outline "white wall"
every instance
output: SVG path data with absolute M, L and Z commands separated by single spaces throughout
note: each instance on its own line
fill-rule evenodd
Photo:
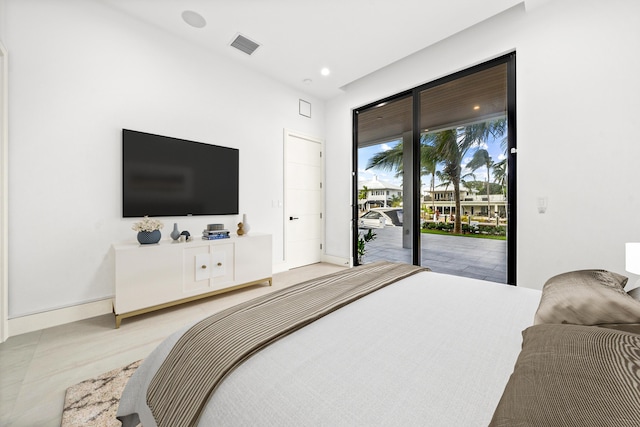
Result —
M 240 149 L 240 212 L 248 214 L 252 230 L 274 234 L 274 264 L 281 262 L 283 225 L 281 208 L 272 208 L 272 200 L 283 200 L 282 146 L 284 128 L 322 138 L 324 134 L 323 103 L 229 61 L 193 47 L 175 37 L 126 16 L 95 1 L 3 0 L 5 26 L 0 33 L 10 54 L 9 195 L 10 243 L 9 318 L 111 297 L 114 293 L 112 262 L 109 251 L 112 242 L 136 239 L 131 227 L 133 219 L 121 219 L 121 128 L 126 128 L 232 147 Z M 168 238 L 173 222 L 197 235 L 207 223 L 222 222 L 233 230 L 241 216 L 165 218 L 164 237 Z M 313 119 L 298 115 L 298 98 L 313 102 Z
M 249 215 L 253 230 L 274 233 L 274 264 L 282 252 L 282 210 L 272 207 L 271 200 L 282 200 L 282 128 L 326 139 L 326 255 L 343 258 L 350 257 L 350 188 L 344 183 L 351 182 L 351 109 L 512 51 L 517 50 L 519 223 L 518 238 L 518 282 L 538 289 L 549 276 L 569 269 L 598 267 L 624 272 L 624 241 L 640 241 L 640 228 L 634 224 L 640 201 L 635 191 L 636 160 L 640 158 L 640 145 L 633 139 L 639 108 L 640 3 L 623 0 L 552 0 L 528 11 L 519 6 L 351 84 L 324 109 L 323 103 L 201 50 L 94 1 L 0 0 L 0 36 L 10 56 L 10 175 L 9 179 L 10 259 L 10 318 L 110 297 L 113 293 L 110 243 L 134 238 L 130 220 L 121 218 L 120 129 L 128 128 L 239 148 L 241 153 L 240 209 Z M 166 218 L 167 234 L 175 220 L 182 229 L 198 232 L 208 222 L 223 222 L 233 227 L 238 217 Z M 298 97 L 312 100 L 314 116 L 311 120 L 298 115 Z M 546 215 L 537 214 L 536 199 L 541 195 L 550 199 Z
M 344 95 L 328 103 L 326 139 L 327 169 L 327 254 L 346 257 L 350 252 L 350 190 L 343 184 L 350 181 L 352 140 L 351 135 L 351 109 L 515 50 L 517 57 L 518 208 L 517 261 L 518 284 L 539 289 L 550 276 L 568 270 L 586 268 L 603 268 L 624 273 L 624 241 L 640 241 L 640 227 L 636 223 L 640 202 L 637 192 L 637 163 L 640 158 L 640 142 L 636 139 L 640 100 L 640 3 L 626 0 L 554 0 L 527 10 L 521 5 L 347 86 Z M 545 215 L 537 214 L 536 201 L 539 196 L 548 197 L 548 209 Z
M 5 38 L 5 32 L 7 19 L 6 18 L 6 7 L 5 9 L 6 0 L 0 0 L 0 40 L 4 40 Z

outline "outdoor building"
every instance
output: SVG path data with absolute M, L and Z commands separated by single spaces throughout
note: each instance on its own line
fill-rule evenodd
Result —
M 461 185 L 460 190 L 461 209 L 464 215 L 468 215 L 481 216 L 493 218 L 497 217 L 502 218 L 506 218 L 506 196 L 503 194 L 489 194 L 489 201 L 486 194 L 480 194 L 475 190 L 471 190 Z M 434 209 L 443 215 L 455 214 L 455 207 L 454 190 L 452 185 L 442 185 L 435 187 L 434 192 L 430 191 L 424 196 L 423 201 L 424 207 Z
M 366 181 L 360 181 L 358 184 L 358 203 L 360 211 L 362 211 L 377 207 L 387 207 L 391 206 L 392 200 L 397 199 L 402 200 L 402 187 L 397 185 L 378 180 L 376 175 L 372 180 Z

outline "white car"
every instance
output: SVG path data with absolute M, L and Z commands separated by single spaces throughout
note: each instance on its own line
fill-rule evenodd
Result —
M 358 227 L 363 229 L 376 228 L 382 228 L 390 226 L 403 226 L 403 212 L 402 208 L 374 208 L 360 217 L 358 223 Z

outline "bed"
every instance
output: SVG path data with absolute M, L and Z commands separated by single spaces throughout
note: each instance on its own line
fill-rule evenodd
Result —
M 535 422 L 550 413 L 561 421 L 566 398 L 529 380 L 537 375 L 536 359 L 546 370 L 550 358 L 559 360 L 558 369 L 566 369 L 566 360 L 576 360 L 572 352 L 564 359 L 554 357 L 547 341 L 539 345 L 539 337 L 555 336 L 558 346 L 574 340 L 552 330 L 558 328 L 572 336 L 574 327 L 597 331 L 604 345 L 623 349 L 621 362 L 611 363 L 609 354 L 605 358 L 616 372 L 603 372 L 604 377 L 621 375 L 622 393 L 617 382 L 613 382 L 608 395 L 595 399 L 617 408 L 603 415 L 620 423 L 609 425 L 640 425 L 640 335 L 634 334 L 633 323 L 640 323 L 640 303 L 622 291 L 627 317 L 605 319 L 608 325 L 622 330 L 631 323 L 631 332 L 589 325 L 568 324 L 566 317 L 548 320 L 563 297 L 550 286 L 540 291 L 436 273 L 414 266 L 382 262 L 346 270 L 267 295 L 257 305 L 268 304 L 268 320 L 304 303 L 293 304 L 289 292 L 299 296 L 329 288 L 340 289 L 337 299 L 332 297 L 329 310 L 316 310 L 292 328 L 289 314 L 283 315 L 286 331 L 268 339 L 242 325 L 239 333 L 230 334 L 220 357 L 214 352 L 220 331 L 203 340 L 204 331 L 225 322 L 238 326 L 238 312 L 251 311 L 253 302 L 217 314 L 194 325 L 188 325 L 165 340 L 140 366 L 125 388 L 117 414 L 124 426 L 186 425 L 211 426 L 271 425 L 275 426 L 328 425 L 476 426 L 555 425 Z M 587 416 L 597 424 L 579 424 L 584 400 L 570 408 L 569 417 L 577 422 L 559 425 L 603 425 L 598 404 Z M 357 274 L 366 290 L 346 299 L 341 287 L 344 280 L 352 280 Z M 222 367 L 199 364 L 201 358 L 226 360 L 239 347 L 234 361 Z M 530 410 L 531 403 L 541 390 L 552 398 Z M 587 379 L 600 387 L 595 367 Z M 208 390 L 192 390 L 198 382 L 204 383 Z M 523 349 L 523 337 L 534 344 Z M 593 397 L 589 388 L 578 396 Z M 623 344 L 614 346 L 610 333 Z M 591 348 L 592 340 L 580 350 Z

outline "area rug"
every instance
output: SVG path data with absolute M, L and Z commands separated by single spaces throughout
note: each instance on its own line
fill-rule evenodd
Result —
M 109 426 L 120 427 L 121 423 L 115 417 L 122 392 L 128 380 L 138 367 L 142 361 L 140 360 L 128 365 L 108 372 L 94 378 L 82 382 L 67 389 L 62 417 L 61 427 L 111 427 Z

